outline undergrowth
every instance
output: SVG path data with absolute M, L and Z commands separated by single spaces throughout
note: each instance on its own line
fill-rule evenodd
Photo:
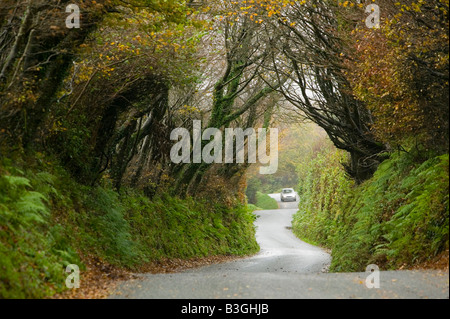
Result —
M 296 235 L 332 249 L 332 258 L 331 271 L 363 271 L 368 264 L 374 263 L 386 269 L 397 269 L 403 266 L 409 267 L 429 260 L 448 249 L 449 229 L 449 158 L 448 154 L 431 158 L 425 161 L 420 161 L 415 153 L 399 152 L 391 154 L 390 158 L 381 164 L 372 178 L 360 185 L 353 185 L 346 177 L 341 165 L 344 156 L 342 152 L 330 149 L 326 149 L 310 162 L 301 179 L 299 212 L 294 217 L 293 228 Z
M 82 256 L 90 256 L 127 269 L 136 269 L 147 262 L 167 258 L 185 258 L 215 255 L 242 255 L 256 253 L 259 249 L 255 239 L 254 216 L 246 206 L 237 204 L 233 209 L 213 203 L 195 201 L 191 198 L 181 199 L 162 194 L 151 200 L 137 190 L 125 189 L 119 194 L 107 186 L 88 187 L 75 182 L 66 171 L 44 158 L 43 154 L 36 154 L 36 158 L 27 162 L 2 158 L 0 164 L 0 298 L 41 298 L 50 296 L 65 289 L 65 265 L 76 264 L 84 271 Z
M 268 195 L 260 192 L 256 192 L 256 201 L 255 205 L 260 208 L 265 210 L 269 210 L 278 209 L 278 205 L 277 201 Z

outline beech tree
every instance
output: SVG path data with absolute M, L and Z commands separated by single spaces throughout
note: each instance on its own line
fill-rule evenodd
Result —
M 212 97 L 211 104 L 208 108 L 205 128 L 209 127 L 222 129 L 228 127 L 232 127 L 239 123 L 243 128 L 252 127 L 258 123 L 265 127 L 269 125 L 272 112 L 278 100 L 274 95 L 279 84 L 274 77 L 262 76 L 265 66 L 271 63 L 269 59 L 271 48 L 260 25 L 256 24 L 251 14 L 237 17 L 240 8 L 238 3 L 233 2 L 226 4 L 219 4 L 211 10 L 217 20 L 214 35 L 220 39 L 217 44 L 222 48 L 219 52 L 220 57 L 218 63 L 223 66 L 223 71 L 214 75 L 215 81 L 211 89 Z M 182 166 L 175 167 L 175 171 L 183 177 L 179 179 L 178 187 L 181 193 L 188 189 L 190 193 L 196 192 L 198 185 L 207 184 L 205 174 L 213 165 L 202 163 L 192 163 Z M 223 166 L 220 173 L 228 178 L 233 177 L 246 169 L 248 164 L 231 164 L 216 165 L 214 166 Z M 220 178 L 216 168 L 214 178 Z
M 64 78 L 67 70 L 71 66 L 74 56 L 74 49 L 78 47 L 101 19 L 104 12 L 108 10 L 107 1 L 83 5 L 83 25 L 78 29 L 68 29 L 65 24 L 67 15 L 64 8 L 71 2 L 67 1 L 19 1 L 7 0 L 0 3 L 0 115 L 1 119 L 0 128 L 14 143 L 20 140 L 25 145 L 29 144 L 36 136 L 38 129 L 45 117 L 60 85 Z
M 346 76 L 349 80 L 355 96 L 366 104 L 376 118 L 374 129 L 378 138 L 390 144 L 392 148 L 399 147 L 403 144 L 405 139 L 412 139 L 423 149 L 440 152 L 448 152 L 449 138 L 448 132 L 449 104 L 449 48 L 448 44 L 449 38 L 449 1 L 394 1 L 384 0 L 379 2 L 381 17 L 380 29 L 369 29 L 357 23 L 356 17 L 362 14 L 361 9 L 356 6 L 341 9 L 348 17 L 355 16 L 353 27 L 347 30 L 347 34 L 353 38 L 349 56 L 345 61 L 348 70 Z
M 344 165 L 349 175 L 359 183 L 371 176 L 382 159 L 382 154 L 385 149 L 385 145 L 377 140 L 373 134 L 372 127 L 374 120 L 371 112 L 364 103 L 353 95 L 350 83 L 345 73 L 346 69 L 344 57 L 347 51 L 346 39 L 340 36 L 342 25 L 338 12 L 338 5 L 330 1 L 297 1 L 278 9 L 272 9 L 263 20 L 267 30 L 267 35 L 272 46 L 273 62 L 269 71 L 275 72 L 281 81 L 290 80 L 284 85 L 280 85 L 278 89 L 289 102 L 302 111 L 305 117 L 316 123 L 325 130 L 335 146 L 349 152 L 351 160 Z
M 92 185 L 109 178 L 118 191 L 124 184 L 144 188 L 150 197 L 159 189 L 170 190 L 179 195 L 193 194 L 212 185 L 239 194 L 245 183 L 243 174 L 249 165 L 244 163 L 222 164 L 191 163 L 185 165 L 171 163 L 169 156 L 172 143 L 169 137 L 172 129 L 180 126 L 190 129 L 194 119 L 203 121 L 203 129 L 209 128 L 270 126 L 274 112 L 281 107 L 285 118 L 290 107 L 296 115 L 314 122 L 324 129 L 336 147 L 350 152 L 350 162 L 344 164 L 349 175 L 359 183 L 369 178 L 384 158 L 385 152 L 413 140 L 424 149 L 448 153 L 448 0 L 439 0 L 432 3 L 412 0 L 401 4 L 390 0 L 380 1 L 381 14 L 380 29 L 369 29 L 364 24 L 366 4 L 357 1 L 305 0 L 199 1 L 109 0 L 80 3 L 80 28 L 69 28 L 65 25 L 69 1 L 5 0 L 0 5 L 0 142 L 13 148 L 51 152 L 81 182 Z

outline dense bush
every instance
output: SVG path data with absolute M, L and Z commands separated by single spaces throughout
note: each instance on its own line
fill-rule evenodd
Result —
M 387 269 L 399 267 L 403 265 L 410 266 L 427 260 L 448 249 L 449 217 L 449 177 L 448 173 L 449 159 L 448 154 L 432 158 L 423 162 L 418 160 L 414 153 L 393 153 L 389 159 L 382 163 L 372 178 L 358 186 L 352 185 L 345 177 L 345 173 L 339 164 L 340 158 L 339 152 L 328 149 L 318 155 L 310 165 L 302 180 L 300 211 L 295 215 L 293 226 L 295 233 L 300 237 L 331 248 L 333 257 L 331 271 L 363 271 L 368 264 L 375 263 Z
M 353 183 L 346 176 L 340 161 L 345 160 L 345 152 L 339 151 L 329 145 L 308 162 L 301 163 L 297 169 L 298 170 L 300 182 L 298 188 L 300 200 L 298 213 L 294 216 L 293 223 L 293 229 L 296 234 L 310 242 L 321 245 L 328 246 L 332 246 L 332 238 L 336 225 L 336 220 L 342 213 L 342 202 L 349 193 Z
M 9 172 L 4 169 L 0 162 L 0 298 L 9 298 L 42 297 L 60 290 L 65 279 L 64 268 L 67 264 L 74 263 L 80 264 L 78 256 L 68 243 L 66 235 L 58 224 L 49 222 L 51 216 L 49 192 L 52 192 L 54 196 L 60 196 L 52 186 L 51 176 L 45 173 L 37 174 L 33 177 L 20 170 L 8 168 Z M 32 186 L 39 181 L 46 181 L 46 186 L 39 190 Z
M 80 256 L 89 255 L 119 267 L 134 269 L 149 261 L 153 261 L 168 257 L 186 258 L 216 255 L 243 255 L 257 252 L 259 247 L 255 239 L 254 216 L 245 205 L 237 205 L 231 209 L 218 204 L 195 201 L 191 198 L 180 199 L 162 195 L 151 200 L 137 190 L 125 189 L 119 194 L 106 186 L 89 187 L 78 184 L 63 170 L 51 163 L 47 168 L 45 164 L 22 170 L 17 168 L 20 164 L 3 159 L 0 165 L 0 298 L 39 298 L 48 296 L 65 289 L 65 266 L 74 263 L 84 269 Z M 51 167 L 50 171 L 43 170 Z

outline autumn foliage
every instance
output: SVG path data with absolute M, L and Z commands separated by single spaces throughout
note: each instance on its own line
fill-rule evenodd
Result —
M 354 94 L 370 108 L 376 119 L 373 128 L 380 140 L 399 146 L 405 138 L 413 137 L 427 149 L 448 150 L 449 82 L 449 36 L 448 1 L 404 1 L 400 2 L 383 1 L 379 3 L 381 15 L 381 25 L 379 29 L 369 29 L 359 23 L 349 31 L 353 40 L 351 56 L 347 61 L 348 69 L 346 73 L 351 81 Z

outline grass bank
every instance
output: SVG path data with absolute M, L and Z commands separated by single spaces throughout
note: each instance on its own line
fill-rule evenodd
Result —
M 332 258 L 331 271 L 364 271 L 367 265 L 374 263 L 385 269 L 397 269 L 401 267 L 411 267 L 432 261 L 442 255 L 448 255 L 449 241 L 449 154 L 419 160 L 417 154 L 405 152 L 392 153 L 390 158 L 381 164 L 372 178 L 360 185 L 354 185 L 346 176 L 340 163 L 346 157 L 343 153 L 330 148 L 321 152 L 305 167 L 298 169 L 301 173 L 299 212 L 294 216 L 293 229 L 297 236 L 332 249 Z
M 85 270 L 84 257 L 92 257 L 117 267 L 133 270 L 148 262 L 171 258 L 190 258 L 220 255 L 243 255 L 255 253 L 259 250 L 254 234 L 254 216 L 246 206 L 240 205 L 230 208 L 217 204 L 191 198 L 181 199 L 162 194 L 151 200 L 138 191 L 126 188 L 119 194 L 106 185 L 93 187 L 78 184 L 63 169 L 39 153 L 31 160 L 1 158 L 0 166 L 0 298 L 44 298 L 65 290 L 65 265 L 76 264 Z
M 259 192 L 260 191 L 256 192 L 256 206 L 262 209 L 267 210 L 278 209 L 278 204 L 276 200 L 272 198 L 269 195 Z

